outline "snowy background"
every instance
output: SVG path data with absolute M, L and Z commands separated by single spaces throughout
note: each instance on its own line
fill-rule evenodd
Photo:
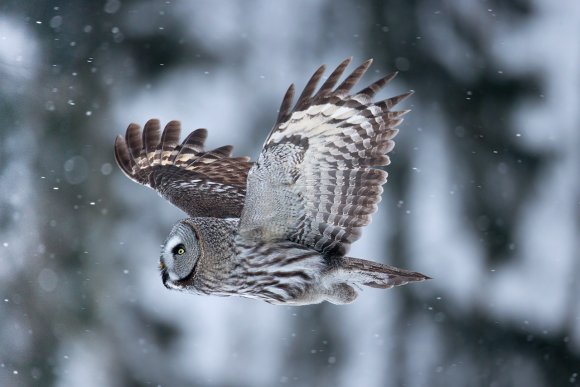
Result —
M 0 4 L 0 386 L 481 386 L 580 386 L 580 4 L 577 0 L 317 1 L 137 1 L 31 1 L 3 0 Z M 364 81 L 369 82 L 393 70 L 401 71 L 395 82 L 379 96 L 386 97 L 411 89 L 417 92 L 404 106 L 412 109 L 400 131 L 382 204 L 372 223 L 351 250 L 352 254 L 426 273 L 434 280 L 388 291 L 368 290 L 351 306 L 278 307 L 246 299 L 198 297 L 165 290 L 156 269 L 160 246 L 173 223 L 184 216 L 154 193 L 127 180 L 114 164 L 113 141 L 131 121 L 143 124 L 148 118 L 180 119 L 186 129 L 209 128 L 208 146 L 235 145 L 234 154 L 256 156 L 275 118 L 284 91 L 292 81 L 300 88 L 321 63 L 332 67 L 351 54 L 356 65 L 371 56 L 376 60 Z

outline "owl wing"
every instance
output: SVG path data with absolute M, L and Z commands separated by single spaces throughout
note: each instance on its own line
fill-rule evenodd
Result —
M 168 122 L 161 135 L 159 120 L 152 119 L 147 122 L 142 133 L 138 124 L 131 124 L 127 129 L 125 137 L 117 136 L 115 143 L 115 155 L 117 163 L 123 172 L 134 181 L 152 188 L 169 201 L 192 217 L 239 217 L 242 210 L 245 196 L 247 174 L 252 164 L 247 157 L 231 157 L 232 146 L 228 145 L 209 151 L 204 151 L 204 142 L 207 136 L 207 129 L 198 129 L 189 134 L 183 142 L 179 143 L 181 129 L 179 121 Z
M 392 107 L 412 93 L 407 93 L 373 103 L 373 96 L 397 74 L 389 74 L 359 92 L 351 94 L 350 90 L 365 73 L 373 60 L 369 60 L 356 68 L 338 87 L 334 87 L 350 62 L 350 57 L 341 63 L 316 92 L 317 85 L 325 69 L 322 65 L 310 79 L 295 105 L 291 109 L 294 87 L 290 86 L 283 100 L 276 124 L 267 138 L 258 161 L 249 172 L 246 199 L 240 222 L 240 237 L 253 242 L 288 240 L 299 243 L 329 256 L 344 255 L 350 244 L 359 238 L 362 227 L 370 223 L 372 215 L 376 210 L 388 173 L 375 167 L 388 165 L 390 161 L 386 154 L 394 148 L 393 138 L 399 130 L 395 129 L 402 121 L 401 117 L 409 111 L 393 111 Z

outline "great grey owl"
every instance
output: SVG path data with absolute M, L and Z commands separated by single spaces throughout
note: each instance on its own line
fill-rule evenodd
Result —
M 327 301 L 337 304 L 346 304 L 354 301 L 361 286 L 387 288 L 430 278 L 422 274 L 346 256 L 350 244 L 359 238 L 362 228 L 369 224 L 380 200 L 387 173 L 374 167 L 389 165 L 387 153 L 393 149 L 397 127 L 408 110 L 394 111 L 393 107 L 412 92 L 373 103 L 373 96 L 397 75 L 393 72 L 356 93 L 349 92 L 367 70 L 373 60 L 367 60 L 336 86 L 350 60 L 343 61 L 317 90 L 326 66 L 321 66 L 310 79 L 292 108 L 294 85 L 290 86 L 283 99 L 276 122 L 265 142 L 257 162 L 253 163 L 246 157 L 231 157 L 232 147 L 228 145 L 209 151 L 204 150 L 206 129 L 197 129 L 179 144 L 180 124 L 176 121 L 169 122 L 161 134 L 159 120 L 148 120 L 142 132 L 137 124 L 130 124 L 124 137 L 118 136 L 115 143 L 116 162 L 129 178 L 152 188 L 190 216 L 174 225 L 162 249 L 159 266 L 163 283 L 167 288 L 199 294 L 234 295 L 258 299 L 274 304 L 306 305 Z

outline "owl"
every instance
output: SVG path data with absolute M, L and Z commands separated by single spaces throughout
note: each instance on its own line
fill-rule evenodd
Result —
M 290 86 L 284 97 L 275 123 L 255 163 L 247 157 L 232 157 L 232 146 L 228 145 L 208 151 L 204 149 L 207 130 L 196 129 L 180 143 L 180 122 L 170 121 L 161 132 L 159 120 L 148 120 L 142 131 L 138 125 L 130 124 L 124 137 L 118 136 L 114 144 L 117 164 L 130 179 L 152 188 L 190 216 L 174 225 L 162 248 L 159 265 L 162 281 L 166 288 L 203 295 L 238 296 L 262 300 L 272 304 L 305 305 L 327 301 L 336 304 L 347 304 L 354 301 L 362 287 L 386 288 L 429 279 L 426 275 L 367 260 L 347 256 L 349 246 L 359 238 L 363 227 L 369 224 L 380 200 L 387 173 L 378 167 L 389 165 L 388 154 L 393 148 L 397 127 L 408 110 L 393 111 L 394 106 L 413 92 L 374 102 L 372 97 L 397 75 L 389 74 L 354 94 L 351 90 L 371 65 L 372 59 L 364 62 L 338 84 L 350 61 L 348 57 L 331 73 L 321 86 L 317 87 L 326 68 L 322 66 L 314 73 L 293 106 L 294 86 Z

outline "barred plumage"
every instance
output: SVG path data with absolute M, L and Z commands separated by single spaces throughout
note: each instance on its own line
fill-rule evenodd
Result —
M 146 123 L 142 134 L 139 125 L 132 123 L 127 129 L 125 138 L 118 136 L 115 142 L 115 154 L 117 163 L 126 176 L 137 182 L 155 189 L 160 195 L 191 216 L 240 217 L 245 196 L 247 174 L 252 164 L 247 157 L 231 157 L 233 147 L 229 145 L 208 151 L 204 151 L 204 143 L 207 136 L 207 129 L 198 129 L 189 134 L 183 142 L 179 144 L 181 126 L 178 121 L 169 121 L 160 137 L 160 125 L 158 120 L 152 119 Z
M 343 60 L 318 90 L 316 89 L 326 67 L 321 66 L 310 79 L 293 108 L 294 85 L 290 86 L 282 101 L 277 120 L 256 163 L 252 165 L 247 158 L 231 158 L 231 145 L 208 152 L 202 150 L 207 131 L 198 128 L 179 146 L 179 123 L 171 121 L 160 136 L 159 121 L 149 120 L 141 134 L 138 125 L 129 125 L 125 139 L 118 137 L 115 146 L 117 162 L 124 172 L 133 180 L 152 187 L 191 216 L 175 225 L 163 247 L 160 264 L 164 284 L 169 288 L 201 294 L 236 295 L 264 300 L 271 303 L 300 305 L 329 301 L 340 305 L 355 300 L 359 286 L 387 288 L 429 278 L 424 275 L 365 260 L 345 256 L 350 245 L 360 237 L 362 227 L 370 223 L 372 214 L 376 211 L 387 175 L 385 171 L 374 168 L 390 164 L 388 154 L 393 148 L 397 127 L 408 110 L 392 111 L 393 107 L 412 93 L 407 93 L 373 103 L 374 95 L 395 77 L 395 73 L 387 75 L 358 92 L 350 94 L 351 90 L 368 69 L 372 61 L 368 60 L 358 67 L 336 87 L 350 60 Z
M 258 163 L 251 171 L 247 189 L 258 199 L 254 203 L 246 201 L 242 218 L 241 233 L 261 234 L 263 238 L 276 239 L 282 237 L 311 247 L 328 255 L 344 255 L 352 242 L 359 238 L 361 228 L 370 222 L 370 215 L 376 211 L 382 189 L 387 177 L 387 172 L 371 167 L 388 165 L 390 159 L 386 155 L 394 146 L 393 138 L 397 133 L 396 127 L 402 122 L 401 118 L 408 110 L 393 112 L 390 107 L 412 94 L 408 93 L 376 103 L 370 102 L 376 92 L 394 78 L 395 74 L 390 74 L 354 95 L 347 94 L 369 67 L 371 59 L 360 65 L 342 84 L 331 91 L 351 60 L 347 58 L 332 74 L 315 95 L 314 91 L 325 67 L 320 67 L 307 84 L 291 113 L 289 109 L 293 86 L 283 101 L 280 117 L 285 121 L 276 123 L 266 142 Z M 289 195 L 299 208 L 280 208 L 284 213 L 275 218 L 280 223 L 273 226 L 271 220 L 262 216 L 264 203 L 287 200 Z M 286 185 L 285 179 L 294 179 L 291 190 L 282 187 L 273 193 L 283 196 L 277 199 L 263 184 L 267 179 L 267 184 Z

